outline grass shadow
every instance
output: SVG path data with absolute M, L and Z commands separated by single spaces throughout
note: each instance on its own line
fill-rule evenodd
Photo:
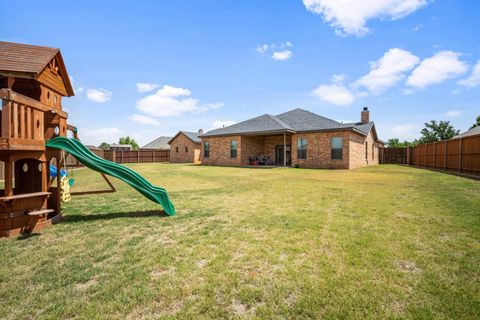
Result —
M 135 218 L 158 217 L 169 217 L 164 210 L 150 210 L 148 211 L 121 212 L 106 213 L 104 214 L 97 214 L 81 215 L 77 214 L 71 215 L 64 215 L 60 223 L 73 223 L 89 221 L 102 220 L 108 220 L 126 218 Z
M 20 241 L 26 240 L 30 238 L 39 236 L 42 234 L 38 233 L 23 233 L 17 237 L 17 240 Z

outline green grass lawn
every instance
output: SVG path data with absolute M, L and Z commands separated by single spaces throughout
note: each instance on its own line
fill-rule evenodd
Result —
M 62 222 L 34 236 L 0 240 L 0 319 L 40 319 L 77 318 L 81 319 L 236 318 L 345 318 L 372 319 L 395 318 L 477 319 L 480 312 L 480 182 L 425 170 L 386 165 L 347 171 L 292 169 L 254 169 L 165 164 L 130 165 L 153 183 L 167 188 L 178 213 L 173 218 L 159 215 L 160 208 L 120 181 L 114 180 L 118 193 L 74 197 L 70 203 L 64 205 L 64 218 Z M 87 169 L 75 170 L 75 190 L 100 189 L 105 184 L 98 174 Z

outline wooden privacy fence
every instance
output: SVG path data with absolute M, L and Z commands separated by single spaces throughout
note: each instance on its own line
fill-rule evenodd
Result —
M 160 162 L 169 162 L 170 158 L 170 150 L 167 149 L 161 150 L 145 149 L 141 149 L 136 151 L 104 151 L 104 159 L 112 161 L 120 164 L 125 163 L 137 163 Z
M 107 160 L 121 164 L 124 163 L 140 163 L 163 162 L 169 162 L 170 158 L 170 150 L 166 149 L 155 150 L 151 149 L 141 149 L 137 151 L 128 151 L 90 150 L 95 154 Z M 70 153 L 67 157 L 67 165 L 70 167 L 76 167 L 81 165 Z M 4 179 L 4 163 L 0 161 L 0 180 Z
M 465 137 L 420 145 L 414 147 L 402 148 L 383 148 L 380 160 L 382 163 L 397 163 L 456 173 L 464 175 L 475 176 L 480 177 L 480 135 L 475 135 Z

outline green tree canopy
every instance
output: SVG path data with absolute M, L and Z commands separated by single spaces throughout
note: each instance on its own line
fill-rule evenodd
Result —
M 459 134 L 459 130 L 457 130 L 451 125 L 449 121 L 439 121 L 431 120 L 430 123 L 425 123 L 425 128 L 422 129 L 421 132 L 422 137 L 417 141 L 420 143 L 428 143 L 445 140 L 449 139 Z
M 106 142 L 102 142 L 98 147 L 104 150 L 109 150 L 110 146 L 111 145 Z
M 398 138 L 392 138 L 388 140 L 386 144 L 387 147 L 392 148 L 407 147 L 412 145 L 412 143 L 405 140 L 402 142 L 400 142 Z
M 137 143 L 134 139 L 128 136 L 126 137 L 121 137 L 119 140 L 119 144 L 130 144 L 132 146 L 132 150 L 137 150 L 139 149 L 139 145 Z
M 477 122 L 473 124 L 470 128 L 471 129 L 476 128 L 474 127 L 479 127 L 480 125 L 480 116 L 477 116 L 476 121 Z

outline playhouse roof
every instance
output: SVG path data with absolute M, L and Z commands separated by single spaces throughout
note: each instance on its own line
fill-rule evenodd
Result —
M 68 96 L 74 96 L 74 91 L 72 86 L 62 57 L 59 49 L 41 46 L 4 42 L 0 41 L 0 75 L 22 78 L 32 78 L 36 79 L 52 60 L 56 58 L 56 61 L 63 79 Z

